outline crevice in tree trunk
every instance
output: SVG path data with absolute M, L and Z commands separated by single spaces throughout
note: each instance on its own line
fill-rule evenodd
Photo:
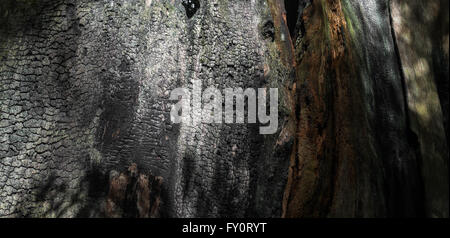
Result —
M 299 13 L 299 7 L 300 1 L 296 0 L 284 0 L 286 15 L 287 23 L 289 30 L 291 38 L 294 39 L 296 31 L 297 22 Z
M 397 39 L 393 24 L 393 20 L 391 10 L 391 0 L 388 3 L 389 21 L 394 48 L 396 58 L 399 69 L 403 96 L 403 101 L 405 113 L 405 120 L 406 126 L 407 140 L 411 147 L 414 148 L 414 154 L 416 158 L 417 166 L 417 172 L 420 176 L 419 180 L 420 182 L 420 194 L 417 194 L 416 199 L 416 210 L 418 216 L 425 216 L 424 197 L 424 188 L 423 177 L 421 169 L 423 159 L 421 155 L 420 146 L 417 134 L 411 129 L 411 121 L 409 113 L 406 82 L 405 75 L 404 71 L 402 67 L 402 62 L 399 51 Z M 401 208 L 402 201 L 395 199 L 397 202 L 392 209 L 393 216 L 401 216 L 403 211 L 396 211 L 395 208 Z

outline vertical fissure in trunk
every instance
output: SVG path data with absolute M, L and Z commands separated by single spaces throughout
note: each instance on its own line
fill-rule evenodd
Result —
M 299 6 L 302 1 L 296 0 L 284 0 L 285 9 L 286 13 L 286 18 L 289 31 L 291 38 L 294 39 L 296 34 L 296 28 L 299 15 Z
M 401 58 L 397 40 L 396 34 L 394 29 L 393 20 L 391 9 L 391 3 L 389 0 L 388 5 L 389 17 L 389 21 L 394 48 L 400 75 L 403 96 L 403 100 L 405 115 L 406 131 L 407 135 L 407 141 L 410 147 L 411 148 L 415 148 L 413 152 L 416 158 L 416 171 L 419 176 L 417 179 L 419 183 L 418 188 L 416 188 L 419 192 L 416 197 L 414 202 L 416 207 L 416 216 L 425 216 L 424 197 L 424 184 L 423 177 L 421 169 L 423 159 L 421 155 L 420 146 L 419 140 L 417 135 L 412 129 L 411 122 L 408 105 L 407 90 L 406 80 L 405 73 L 402 67 L 403 64 Z M 396 197 L 394 200 L 395 201 L 392 208 L 390 208 L 391 212 L 390 216 L 401 216 L 406 212 L 398 209 L 404 207 L 400 204 L 402 203 L 402 199 Z M 388 195 L 389 193 L 392 191 L 388 191 Z
M 284 0 L 285 9 L 286 13 L 286 18 L 287 24 L 292 41 L 295 43 L 297 37 L 302 36 L 305 30 L 304 31 L 304 26 L 302 21 L 302 17 L 304 9 L 310 4 L 311 4 L 312 0 Z

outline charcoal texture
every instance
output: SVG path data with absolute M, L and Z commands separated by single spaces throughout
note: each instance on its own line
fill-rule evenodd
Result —
M 448 136 L 445 132 L 448 124 L 448 1 L 344 0 L 300 0 L 295 3 L 279 0 L 3 0 L 0 4 L 0 217 L 352 217 L 448 217 Z M 264 135 L 259 134 L 260 124 L 173 124 L 170 119 L 171 106 L 176 102 L 169 100 L 171 90 L 181 87 L 193 90 L 193 80 L 201 80 L 203 89 L 213 85 L 222 91 L 226 88 L 279 88 L 278 127 L 276 134 Z

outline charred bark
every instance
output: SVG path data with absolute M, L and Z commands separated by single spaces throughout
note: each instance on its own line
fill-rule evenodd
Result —
M 384 0 L 302 0 L 296 1 L 274 0 L 242 1 L 203 0 L 185 1 L 163 0 L 6 0 L 0 3 L 0 216 L 15 217 L 278 217 L 376 217 L 416 216 L 448 217 L 448 135 L 444 133 L 448 120 L 448 2 L 435 0 L 429 2 Z M 170 91 L 178 87 L 193 88 L 192 80 L 200 80 L 205 88 L 212 85 L 220 88 L 279 88 L 278 130 L 274 135 L 259 135 L 259 124 L 173 124 L 170 120 Z M 412 15 L 402 12 L 406 4 Z M 418 29 L 411 42 L 411 29 Z

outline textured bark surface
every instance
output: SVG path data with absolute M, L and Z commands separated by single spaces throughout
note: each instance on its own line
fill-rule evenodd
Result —
M 430 217 L 449 217 L 449 188 L 448 165 L 448 123 L 448 106 L 449 53 L 449 17 L 448 13 L 449 1 L 396 1 L 391 2 L 393 24 L 406 87 L 411 129 L 417 136 L 418 155 L 421 160 L 425 197 L 425 207 L 426 215 Z
M 415 216 L 448 217 L 448 143 L 444 128 L 448 128 L 448 1 L 346 0 L 249 0 L 99 0 L 5 0 L 0 3 L 0 216 L 13 217 L 287 217 L 364 217 Z M 279 89 L 279 119 L 277 132 L 272 135 L 259 135 L 259 124 L 173 124 L 170 120 L 170 91 L 179 87 L 193 89 L 192 80 L 201 80 L 203 88 L 256 88 L 267 87 Z
M 279 19 L 275 30 L 271 14 L 271 2 L 259 1 L 202 1 L 196 12 L 177 1 L 87 1 L 7 1 L 1 8 L 1 120 L 0 215 L 8 216 L 101 216 L 105 209 L 96 205 L 108 194 L 110 171 L 124 172 L 134 162 L 143 173 L 163 177 L 161 197 L 161 215 L 173 217 L 258 216 L 279 216 L 293 135 L 287 129 L 291 105 L 287 93 L 292 69 L 280 52 L 281 33 L 288 40 L 288 33 L 279 31 Z M 178 87 L 192 88 L 191 79 L 201 80 L 204 86 L 251 88 L 268 86 L 280 88 L 280 106 L 279 133 L 267 136 L 259 135 L 259 126 L 252 124 L 225 124 L 173 125 L 170 121 L 169 91 Z
M 292 158 L 289 178 L 284 201 L 284 217 L 361 217 L 416 216 L 448 217 L 448 153 L 443 126 L 443 120 L 433 78 L 438 82 L 448 82 L 448 57 L 439 57 L 435 67 L 443 72 L 427 78 L 424 84 L 406 73 L 410 61 L 424 60 L 412 52 L 431 50 L 435 46 L 439 48 L 448 31 L 448 8 L 441 8 L 425 10 L 421 4 L 413 1 L 393 1 L 394 10 L 398 10 L 395 4 L 407 5 L 411 15 L 395 13 L 391 16 L 390 1 L 314 1 L 304 10 L 298 24 L 305 30 L 299 34 L 296 44 L 299 108 L 298 141 Z M 423 31 L 431 25 L 440 30 L 438 34 L 430 32 L 418 32 L 417 34 L 438 41 L 425 46 L 419 38 L 414 45 L 397 44 L 396 39 L 403 37 L 398 25 L 391 26 L 392 19 L 403 18 L 405 24 L 415 28 L 419 26 Z M 424 120 L 423 116 L 414 114 L 420 106 L 432 115 L 428 115 L 432 125 L 417 125 L 417 120 Z M 439 22 L 423 22 L 411 12 L 420 12 L 424 17 L 433 14 L 439 15 Z M 431 102 L 410 95 L 416 93 L 427 96 Z M 429 1 L 430 5 L 439 5 L 439 1 Z M 443 93 L 448 92 L 448 88 L 442 88 Z M 422 85 L 410 86 L 417 83 Z

